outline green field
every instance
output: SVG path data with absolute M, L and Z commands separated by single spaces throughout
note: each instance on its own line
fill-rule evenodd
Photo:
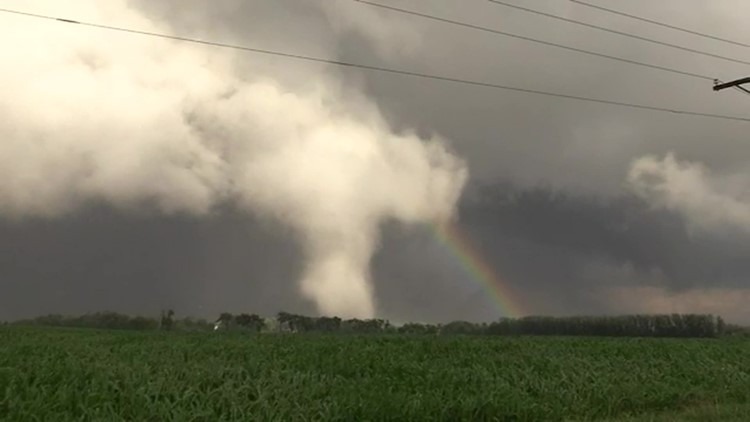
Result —
M 546 420 L 748 420 L 750 397 L 750 341 L 735 339 L 629 339 L 534 337 L 484 337 L 380 335 L 363 336 L 335 335 L 140 332 L 8 327 L 0 329 L 0 420 L 17 421 L 101 420 L 108 421 L 324 420 L 328 421 L 415 420 Z

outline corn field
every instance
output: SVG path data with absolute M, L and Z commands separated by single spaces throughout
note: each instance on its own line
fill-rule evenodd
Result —
M 110 331 L 66 328 L 0 327 L 0 420 L 15 421 L 220 421 L 295 421 L 299 420 L 350 421 L 400 420 L 408 421 L 655 420 L 740 420 L 750 409 L 750 349 L 750 341 L 743 339 L 631 339 L 623 338 L 366 335 L 206 333 Z

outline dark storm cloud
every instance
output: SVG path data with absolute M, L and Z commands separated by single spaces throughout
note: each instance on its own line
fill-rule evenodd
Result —
M 750 244 L 745 234 L 693 233 L 679 213 L 653 209 L 623 188 L 632 162 L 647 154 L 663 155 L 674 150 L 679 158 L 703 163 L 717 173 L 730 176 L 747 172 L 747 124 L 687 117 L 315 65 L 315 69 L 337 77 L 352 94 L 363 89 L 397 131 L 415 129 L 422 135 L 440 134 L 448 139 L 458 155 L 468 160 L 473 186 L 464 194 L 459 209 L 460 223 L 530 312 L 563 314 L 613 311 L 611 299 L 600 292 L 609 287 L 657 286 L 671 293 L 704 288 L 746 289 L 750 266 L 745 260 Z M 298 276 L 299 251 L 291 237 L 279 234 L 279 230 L 231 213 L 205 221 L 165 217 L 137 218 L 100 210 L 54 222 L 0 223 L 1 318 L 59 310 L 74 312 L 107 308 L 150 313 L 165 305 L 208 316 L 223 310 L 245 310 L 271 314 L 282 309 L 313 313 L 315 308 L 301 299 L 293 282 Z M 137 1 L 130 3 L 156 21 L 167 22 L 177 33 L 255 46 L 564 93 L 740 116 L 745 96 L 710 92 L 710 82 L 585 56 L 385 11 L 350 1 Z M 389 224 L 373 263 L 378 310 L 383 316 L 403 320 L 493 319 L 499 314 L 481 285 L 464 272 L 451 252 L 437 244 L 427 229 L 409 229 Z M 728 79 L 745 75 L 748 68 L 565 24 L 483 2 L 443 1 L 382 1 L 388 4 L 615 55 Z M 705 2 L 673 0 L 664 2 L 628 2 L 627 9 L 698 30 L 740 39 L 750 39 L 750 30 L 737 10 L 748 10 L 744 1 Z M 535 2 L 531 7 L 725 55 L 743 57 L 745 50 L 676 34 L 588 10 L 567 2 Z M 288 84 L 305 84 L 309 65 L 251 54 L 236 59 L 238 69 L 267 66 Z M 386 34 L 390 29 L 404 40 L 404 48 L 391 48 L 395 41 Z M 358 23 L 382 20 L 385 33 Z
M 745 150 L 747 124 L 688 117 L 502 91 L 372 73 L 362 73 L 367 91 L 396 126 L 414 126 L 449 137 L 458 152 L 469 160 L 474 179 L 501 179 L 524 186 L 549 185 L 559 189 L 618 194 L 631 161 L 645 153 L 663 154 L 673 149 L 683 159 L 698 160 L 718 171 L 733 171 L 746 165 L 740 152 Z M 425 35 L 417 53 L 387 63 L 423 72 L 555 92 L 741 116 L 742 95 L 712 93 L 709 82 L 584 55 L 413 17 L 408 17 Z M 415 2 L 386 2 L 400 7 L 622 57 L 728 78 L 744 74 L 746 66 L 710 59 L 586 29 L 478 1 L 468 8 L 464 3 L 443 1 L 426 4 Z M 568 2 L 538 2 L 532 7 L 674 42 L 665 31 L 654 31 L 637 24 L 591 13 Z M 720 13 L 726 6 L 694 1 L 683 17 L 685 24 L 707 32 L 718 31 L 699 21 L 699 15 L 725 21 L 724 29 L 736 22 L 732 16 Z M 341 56 L 353 61 L 380 62 L 355 36 L 341 41 Z M 682 44 L 740 58 L 743 51 L 698 40 L 681 40 Z M 677 2 L 659 3 L 667 11 L 677 8 Z M 387 16 L 403 18 L 394 11 L 381 11 Z M 749 35 L 746 29 L 737 28 L 736 36 Z M 632 5 L 634 10 L 644 10 L 645 2 Z M 648 2 L 650 13 L 657 13 Z
M 718 286 L 742 287 L 738 282 L 750 267 L 742 257 L 748 253 L 747 237 L 740 235 L 733 239 L 692 235 L 681 217 L 672 213 L 655 210 L 636 198 L 601 199 L 577 196 L 540 189 L 520 191 L 493 188 L 486 190 L 474 203 L 466 200 L 462 215 L 464 221 L 478 228 L 475 235 L 490 243 L 494 239 L 519 239 L 557 249 L 557 254 L 569 254 L 592 260 L 632 265 L 635 270 L 645 273 L 656 270 L 663 274 L 667 285 L 675 289 L 685 289 L 706 283 Z M 576 281 L 571 279 L 565 283 L 566 287 L 573 285 Z
M 2 225 L 1 262 L 4 295 L 1 307 L 4 319 L 47 312 L 77 312 L 110 309 L 153 314 L 168 306 L 183 314 L 211 317 L 222 311 L 253 311 L 270 315 L 280 310 L 315 313 L 312 305 L 300 299 L 294 281 L 298 278 L 300 255 L 291 237 L 283 237 L 283 230 L 229 212 L 208 221 L 185 218 L 123 215 L 104 210 L 90 210 L 83 215 L 54 222 L 35 222 Z M 679 216 L 652 211 L 633 198 L 610 201 L 574 197 L 542 189 L 530 191 L 497 186 L 468 193 L 461 204 L 461 225 L 530 311 L 561 314 L 608 311 L 589 291 L 610 283 L 634 285 L 649 281 L 650 272 L 661 271 L 666 288 L 680 291 L 696 286 L 741 287 L 740 277 L 748 273 L 747 244 L 728 255 L 716 242 L 691 240 Z M 454 319 L 487 320 L 500 316 L 484 286 L 465 272 L 454 253 L 439 244 L 428 230 L 406 230 L 395 224 L 388 227 L 373 264 L 379 308 L 382 313 L 398 320 L 444 321 Z M 613 274 L 589 271 L 593 262 L 614 266 L 633 265 L 634 271 L 629 280 L 605 279 Z
M 658 211 L 632 195 L 625 179 L 633 161 L 649 153 L 660 157 L 672 150 L 681 159 L 702 163 L 719 176 L 747 181 L 747 124 L 664 114 L 371 73 L 356 75 L 395 127 L 416 127 L 425 133 L 439 133 L 451 140 L 458 154 L 468 159 L 475 185 L 498 185 L 493 193 L 465 194 L 460 219 L 507 280 L 523 293 L 531 313 L 627 312 L 627 306 L 619 309 L 600 291 L 613 286 L 657 286 L 670 295 L 697 289 L 737 289 L 738 294 L 746 290 L 750 268 L 744 258 L 750 245 L 744 231 L 694 232 L 681 212 Z M 708 82 L 576 54 L 412 17 L 425 36 L 417 53 L 397 60 L 400 67 L 424 72 L 572 94 L 742 116 L 738 107 L 746 97 L 732 92 L 712 93 Z M 386 2 L 399 7 L 646 62 L 727 78 L 745 74 L 744 66 L 709 59 L 585 29 L 508 9 L 477 3 L 470 7 L 454 2 Z M 749 30 L 728 12 L 733 7 L 748 7 L 738 2 L 691 3 L 687 8 L 683 2 L 629 3 L 627 8 L 710 33 L 721 31 L 740 39 L 750 36 Z M 538 2 L 530 7 L 728 56 L 742 57 L 743 50 L 698 39 L 689 40 L 633 22 L 595 13 L 565 2 Z M 355 36 L 341 41 L 341 55 L 351 61 L 373 61 L 373 57 Z M 714 303 L 713 311 L 734 313 L 729 304 Z M 387 16 L 399 16 L 391 11 L 383 11 Z
M 683 219 L 673 213 L 655 210 L 635 197 L 601 198 L 568 194 L 543 188 L 528 190 L 505 185 L 479 187 L 465 195 L 460 208 L 461 226 L 501 276 L 503 282 L 515 291 L 519 306 L 528 313 L 578 314 L 592 312 L 627 312 L 629 308 L 617 308 L 603 293 L 612 288 L 658 287 L 668 294 L 680 295 L 692 289 L 745 289 L 750 266 L 744 258 L 750 250 L 747 236 L 719 237 L 691 234 Z M 380 300 L 396 315 L 412 316 L 415 311 L 438 320 L 461 318 L 487 320 L 499 315 L 488 293 L 461 268 L 456 268 L 457 257 L 449 251 L 440 250 L 428 236 L 412 238 L 403 236 L 382 249 L 375 262 Z M 424 303 L 425 311 L 408 308 L 415 303 Z
M 201 219 L 185 217 L 123 214 L 107 209 L 89 209 L 74 216 L 51 221 L 37 220 L 0 224 L 0 276 L 2 291 L 0 298 L 0 319 L 27 317 L 45 313 L 73 314 L 106 310 L 154 315 L 163 309 L 172 308 L 179 314 L 212 318 L 224 311 L 236 312 L 253 311 L 269 315 L 275 314 L 282 306 L 302 312 L 311 312 L 315 307 L 300 298 L 294 281 L 299 277 L 301 257 L 299 250 L 282 229 L 227 211 L 217 218 Z

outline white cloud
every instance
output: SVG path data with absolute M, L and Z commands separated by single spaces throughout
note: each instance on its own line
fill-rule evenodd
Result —
M 629 187 L 639 196 L 657 208 L 673 211 L 683 216 L 693 229 L 708 230 L 737 229 L 750 232 L 750 199 L 743 190 L 750 188 L 750 177 L 743 174 L 737 174 L 730 177 L 722 177 L 713 175 L 700 163 L 677 160 L 671 152 L 662 159 L 652 156 L 641 157 L 632 163 L 627 179 Z
M 229 52 L 51 22 L 18 17 L 4 22 L 4 30 L 24 36 L 23 44 L 13 37 L 0 38 L 0 78 L 5 84 L 0 102 L 0 215 L 18 218 L 29 216 L 53 217 L 72 212 L 92 200 L 126 208 L 148 205 L 166 213 L 184 212 L 199 215 L 209 213 L 221 202 L 232 201 L 248 211 L 277 219 L 294 229 L 305 251 L 308 265 L 300 289 L 323 313 L 365 317 L 374 316 L 375 306 L 369 276 L 369 262 L 378 242 L 379 225 L 388 218 L 414 224 L 449 218 L 468 175 L 464 163 L 446 150 L 441 139 L 424 140 L 410 134 L 394 135 L 373 106 L 358 95 L 345 96 L 325 75 L 313 72 L 306 76 L 315 82 L 307 91 L 277 83 L 272 73 L 236 75 Z M 129 9 L 124 1 L 79 1 L 63 11 L 92 20 L 159 32 L 170 31 Z

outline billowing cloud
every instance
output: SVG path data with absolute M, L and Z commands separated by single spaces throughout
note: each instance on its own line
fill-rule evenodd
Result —
M 705 230 L 737 229 L 750 232 L 750 197 L 746 194 L 750 186 L 750 178 L 741 174 L 730 177 L 713 176 L 708 169 L 699 163 L 678 160 L 673 153 L 669 153 L 662 159 L 652 156 L 642 157 L 634 161 L 628 175 L 628 181 L 635 193 L 656 207 L 665 209 L 681 215 L 695 228 Z
M 375 310 L 368 263 L 378 244 L 379 226 L 387 220 L 421 223 L 450 218 L 468 174 L 463 162 L 448 151 L 440 138 L 422 139 L 412 134 L 393 134 L 378 112 L 359 95 L 346 96 L 328 76 L 311 70 L 309 87 L 292 89 L 265 72 L 238 74 L 227 53 L 171 42 L 114 34 L 104 43 L 84 28 L 18 19 L 9 24 L 30 34 L 23 46 L 8 37 L 0 41 L 6 65 L 0 66 L 0 78 L 7 84 L 0 106 L 4 118 L 0 128 L 0 213 L 8 218 L 53 217 L 73 213 L 89 203 L 103 203 L 126 209 L 148 207 L 166 213 L 209 214 L 227 202 L 262 217 L 278 220 L 292 229 L 303 247 L 306 264 L 300 291 L 317 304 L 319 311 L 332 315 L 373 317 Z M 77 2 L 76 14 L 95 20 L 109 18 L 116 12 L 118 24 L 156 32 L 169 31 L 118 1 L 101 8 L 96 1 Z

